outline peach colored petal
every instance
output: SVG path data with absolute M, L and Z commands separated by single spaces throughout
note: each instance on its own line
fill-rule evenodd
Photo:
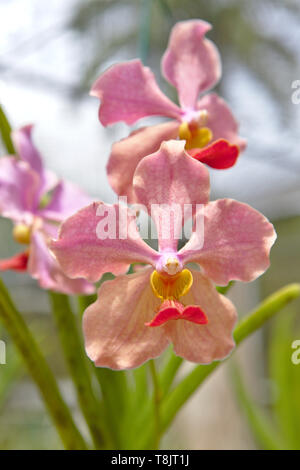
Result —
M 176 250 L 178 240 L 182 226 L 183 217 L 187 204 L 194 209 L 197 204 L 207 203 L 209 195 L 209 174 L 204 165 L 190 157 L 184 149 L 185 141 L 178 141 L 172 140 L 167 142 L 163 142 L 159 150 L 155 153 L 144 158 L 139 164 L 134 175 L 133 184 L 137 199 L 142 204 L 147 207 L 149 214 L 151 214 L 155 222 L 158 232 L 160 251 L 172 250 Z M 167 220 L 167 210 L 173 208 L 179 209 L 176 214 L 171 211 Z
M 198 305 L 205 314 L 208 320 L 207 324 L 200 325 L 184 320 L 169 321 L 163 327 L 169 339 L 174 345 L 174 352 L 178 355 L 190 361 L 198 363 L 207 364 L 215 360 L 220 360 L 225 358 L 232 350 L 234 346 L 234 341 L 232 337 L 233 329 L 237 319 L 237 313 L 231 301 L 217 292 L 212 282 L 199 272 L 192 270 L 194 282 L 188 294 L 182 297 L 181 301 L 188 305 Z
M 155 115 L 165 116 L 175 118 L 180 118 L 180 109 L 173 103 L 162 93 L 157 84 L 154 75 L 148 67 L 144 67 L 139 59 L 117 64 L 112 66 L 102 74 L 94 84 L 91 91 L 91 95 L 98 97 L 101 101 L 99 112 L 99 118 L 101 123 L 105 126 L 119 121 L 123 121 L 130 125 L 143 117 Z
M 219 54 L 215 45 L 209 40 L 205 38 L 205 34 L 211 29 L 211 25 L 205 21 L 197 20 L 191 20 L 177 23 L 173 28 L 170 37 L 168 47 L 162 59 L 162 70 L 163 74 L 168 81 L 175 86 L 178 92 L 180 102 L 182 107 L 187 108 L 195 108 L 197 99 L 199 94 L 213 87 L 219 79 L 221 75 L 221 64 Z
M 154 329 L 148 327 L 144 324 L 152 319 L 153 313 L 158 306 L 160 302 L 152 293 L 149 280 L 152 269 L 150 268 L 134 274 L 120 276 L 112 281 L 104 282 L 98 291 L 98 300 L 85 311 L 83 319 L 83 327 L 86 351 L 91 360 L 95 362 L 95 366 L 108 367 L 114 369 L 128 369 L 140 366 L 144 362 L 161 354 L 168 345 L 168 340 L 163 329 L 159 328 Z
M 161 124 L 142 128 L 133 132 L 126 138 L 114 144 L 113 144 L 110 157 L 108 162 L 107 169 L 108 178 L 111 186 L 115 192 L 119 195 L 127 196 L 129 203 L 135 202 L 135 198 L 132 186 L 133 177 L 136 167 L 142 158 L 158 150 L 162 141 L 177 138 L 179 124 L 176 120 Z
M 227 285 L 230 280 L 253 281 L 269 267 L 269 256 L 270 250 L 276 238 L 276 234 L 273 225 L 260 213 L 246 204 L 230 199 L 222 199 L 210 203 L 205 206 L 203 213 L 199 213 L 197 217 L 204 217 L 204 243 L 202 247 L 202 233 L 200 241 L 199 234 L 195 231 L 189 241 L 178 253 L 178 258 L 182 263 L 195 262 L 199 263 L 207 276 L 219 285 Z
M 91 281 L 96 281 L 106 272 L 111 272 L 116 275 L 124 273 L 128 270 L 131 263 L 140 262 L 155 264 L 159 258 L 159 254 L 147 245 L 139 236 L 135 221 L 135 217 L 127 207 L 115 205 L 107 205 L 100 202 L 94 203 L 78 212 L 64 222 L 61 227 L 58 240 L 52 242 L 51 247 L 65 273 L 71 278 L 80 277 L 86 278 Z M 107 238 L 102 237 L 100 229 L 104 231 L 109 230 L 105 222 L 111 219 L 110 231 Z

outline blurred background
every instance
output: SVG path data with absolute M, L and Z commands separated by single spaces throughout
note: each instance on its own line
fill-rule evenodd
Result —
M 139 57 L 152 68 L 163 91 L 176 101 L 175 91 L 160 76 L 160 59 L 166 47 L 170 29 L 178 21 L 199 17 L 213 24 L 213 29 L 208 35 L 220 49 L 223 66 L 223 76 L 216 91 L 227 100 L 241 125 L 240 134 L 248 140 L 248 147 L 234 168 L 221 172 L 211 170 L 212 198 L 231 197 L 250 204 L 268 216 L 276 226 L 278 240 L 272 251 L 271 268 L 256 283 L 235 285 L 230 294 L 242 316 L 255 306 L 258 301 L 289 282 L 300 281 L 300 106 L 292 102 L 293 82 L 300 79 L 300 4 L 298 0 L 209 0 L 73 0 L 42 2 L 35 0 L 0 0 L 0 101 L 13 127 L 35 122 L 34 138 L 48 168 L 80 185 L 95 198 L 111 202 L 116 199 L 107 182 L 105 168 L 112 142 L 128 135 L 128 126 L 120 124 L 107 129 L 102 128 L 97 118 L 98 100 L 89 96 L 89 89 L 99 73 L 115 62 Z M 211 449 L 300 448 L 300 367 L 291 362 L 292 342 L 300 338 L 300 303 L 294 302 L 263 330 L 250 339 L 235 355 L 234 365 L 223 367 L 213 375 L 182 411 L 163 442 L 163 448 Z M 0 448 L 61 448 L 36 391 L 12 347 L 8 344 L 6 365 L 0 365 Z M 31 326 L 37 333 L 68 400 L 73 406 L 78 419 L 74 392 L 66 377 L 46 296 L 27 276 L 8 273 L 4 277 L 18 306 L 25 311 Z M 10 222 L 1 219 L 0 257 L 7 257 L 17 251 L 12 239 Z M 4 331 L 0 330 L 0 339 L 7 339 Z

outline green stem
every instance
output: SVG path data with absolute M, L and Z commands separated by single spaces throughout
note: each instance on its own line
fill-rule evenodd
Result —
M 122 439 L 123 437 L 120 429 L 123 414 L 127 407 L 128 387 L 126 375 L 124 371 L 115 371 L 103 368 L 99 368 L 93 365 L 93 371 L 100 386 L 104 404 L 104 418 L 106 421 L 106 429 L 108 430 L 110 443 L 111 448 L 120 448 Z M 88 296 L 78 296 L 79 317 L 81 318 L 86 308 L 96 300 L 97 296 L 95 294 Z M 102 283 L 104 280 L 102 277 Z
M 59 390 L 53 374 L 50 368 L 20 313 L 16 309 L 6 288 L 0 279 L 0 319 L 13 340 L 31 375 L 37 386 L 64 445 L 66 449 L 73 450 L 86 449 L 86 445 L 80 433 L 76 427 L 69 409 L 63 399 Z
M 7 118 L 1 105 L 0 106 L 0 129 L 1 137 L 6 149 L 9 154 L 16 154 L 15 150 L 11 137 L 11 127 Z
M 139 34 L 139 56 L 144 64 L 146 64 L 148 57 L 149 53 L 150 37 L 150 30 L 151 20 L 152 6 L 153 0 L 142 0 L 141 11 L 140 31 Z
M 88 306 L 95 302 L 97 298 L 97 294 L 93 294 L 89 295 L 82 295 L 78 296 L 78 308 L 79 318 L 81 319 L 85 310 L 86 310 Z
M 115 450 L 121 447 L 123 437 L 120 431 L 123 415 L 127 407 L 128 389 L 127 377 L 124 371 L 116 371 L 104 368 L 94 366 L 94 371 L 100 386 L 104 403 L 104 411 L 107 425 L 109 429 Z
M 81 337 L 80 337 L 75 317 L 71 309 L 68 297 L 65 295 L 53 292 L 49 292 L 49 296 L 52 307 L 52 311 L 54 316 L 65 357 L 77 394 L 77 399 L 90 431 L 95 448 L 103 448 L 104 440 L 103 418 L 100 412 L 100 402 L 97 401 L 92 386 L 85 353 L 83 347 Z
M 300 296 L 300 284 L 290 284 L 270 296 L 266 299 L 254 310 L 239 322 L 234 332 L 234 337 L 237 345 L 257 330 L 288 303 Z M 198 365 L 169 393 L 162 402 L 161 409 L 161 423 L 162 427 L 161 431 L 164 432 L 169 426 L 179 410 L 205 380 L 223 361 L 217 361 L 207 365 Z M 147 443 L 152 435 L 151 426 L 147 434 Z
M 247 422 L 250 426 L 257 441 L 264 450 L 278 450 L 287 448 L 280 434 L 269 417 L 252 399 L 244 383 L 238 366 L 235 361 L 231 361 L 230 368 L 231 377 L 237 399 L 244 413 L 247 418 Z
M 153 397 L 154 419 L 155 424 L 154 441 L 154 449 L 158 449 L 160 441 L 161 435 L 161 424 L 160 411 L 161 395 L 161 391 L 157 372 L 156 369 L 155 362 L 152 358 L 149 362 L 150 371 L 153 385 Z
M 176 375 L 179 369 L 183 362 L 183 360 L 181 357 L 174 355 L 173 351 L 171 349 L 170 353 L 170 357 L 167 362 L 160 375 L 160 381 L 162 390 L 163 398 L 168 392 L 172 385 Z

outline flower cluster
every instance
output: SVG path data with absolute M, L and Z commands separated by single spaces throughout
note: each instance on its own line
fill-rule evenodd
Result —
M 41 156 L 33 144 L 32 139 L 32 126 L 28 125 L 12 133 L 14 145 L 18 153 L 17 157 L 9 156 L 0 159 L 0 214 L 12 220 L 14 224 L 13 231 L 13 237 L 17 242 L 26 246 L 25 250 L 9 259 L 0 261 L 0 271 L 6 270 L 27 271 L 33 278 L 37 279 L 41 287 L 65 293 L 92 293 L 94 289 L 93 285 L 82 279 L 72 280 L 64 274 L 48 247 L 51 238 L 55 238 L 58 232 L 59 223 L 74 212 L 90 202 L 90 198 L 70 182 L 59 181 L 55 175 L 43 167 Z
M 161 65 L 163 76 L 177 89 L 179 105 L 172 102 L 160 90 L 151 71 L 138 60 L 113 65 L 100 76 L 92 88 L 91 94 L 100 98 L 99 120 L 105 126 L 121 121 L 131 125 L 143 117 L 160 116 L 170 118 L 166 122 L 138 129 L 112 147 L 107 168 L 109 182 L 118 196 L 124 196 L 132 206 L 92 202 L 69 183 L 61 182 L 43 168 L 40 157 L 31 140 L 31 127 L 26 127 L 13 134 L 19 158 L 7 157 L 0 161 L 0 212 L 14 221 L 14 238 L 29 245 L 26 251 L 0 263 L 0 268 L 26 269 L 43 287 L 66 292 L 92 292 L 94 283 L 109 271 L 115 278 L 100 285 L 97 300 L 86 309 L 83 320 L 86 352 L 97 366 L 124 369 L 136 367 L 161 354 L 171 342 L 176 354 L 190 361 L 206 364 L 226 357 L 234 347 L 232 332 L 237 318 L 236 309 L 230 300 L 218 292 L 216 285 L 226 286 L 232 279 L 247 282 L 254 280 L 268 268 L 270 250 L 276 236 L 273 226 L 264 216 L 249 206 L 231 199 L 209 202 L 210 184 L 208 167 L 221 170 L 232 167 L 247 144 L 238 134 L 238 125 L 225 101 L 214 93 L 205 93 L 216 85 L 221 75 L 221 64 L 216 46 L 205 37 L 211 26 L 200 19 L 178 23 L 174 27 Z M 137 220 L 140 210 L 152 217 L 157 230 L 158 251 L 140 236 Z M 191 222 L 192 230 L 188 241 L 183 244 L 182 233 L 187 218 Z
M 144 158 L 136 168 L 132 183 L 136 200 L 154 216 L 159 239 L 159 252 L 155 251 L 140 238 L 134 221 L 135 217 L 131 210 L 118 205 L 117 212 L 122 211 L 124 215 L 116 218 L 116 222 L 128 218 L 128 239 L 110 238 L 104 240 L 97 238 L 97 226 L 101 217 L 97 216 L 99 203 L 94 203 L 83 209 L 63 223 L 58 240 L 51 245 L 64 271 L 71 277 L 85 277 L 92 281 L 100 279 L 102 274 L 109 271 L 118 276 L 112 281 L 104 282 L 98 291 L 98 300 L 86 310 L 83 323 L 87 354 L 97 365 L 119 369 L 136 367 L 148 359 L 158 356 L 172 341 L 176 353 L 190 361 L 205 363 L 226 357 L 234 346 L 232 331 L 236 321 L 236 312 L 232 303 L 215 289 L 215 284 L 225 285 L 231 280 L 251 281 L 264 272 L 269 263 L 268 255 L 275 238 L 273 227 L 261 214 L 247 205 L 228 199 L 209 202 L 209 177 L 207 169 L 184 151 L 184 141 L 169 141 L 163 143 L 157 152 Z M 199 231 L 194 231 L 190 239 L 182 249 L 177 250 L 178 234 L 181 228 L 181 218 L 174 218 L 169 238 L 161 229 L 165 210 L 174 203 L 181 206 L 203 204 L 198 213 L 193 214 L 193 218 L 204 217 L 204 240 L 199 242 Z M 134 274 L 125 275 L 131 263 L 144 263 L 150 265 L 140 269 Z M 185 267 L 192 262 L 197 264 L 194 269 Z

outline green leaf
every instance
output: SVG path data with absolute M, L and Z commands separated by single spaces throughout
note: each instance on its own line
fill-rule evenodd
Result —
M 23 318 L 14 305 L 10 296 L 3 282 L 0 279 L 0 320 L 10 335 L 23 360 L 27 367 L 29 373 L 36 384 L 39 390 L 50 415 L 64 444 L 65 448 L 70 450 L 75 449 L 86 449 L 86 444 L 74 422 L 70 411 L 63 399 L 61 395 L 54 376 L 38 345 L 32 335 Z
M 263 301 L 256 309 L 251 312 L 239 322 L 234 332 L 234 336 L 237 346 L 245 339 L 258 329 L 286 305 L 294 299 L 300 296 L 300 284 L 291 284 L 276 292 Z M 161 411 L 162 421 L 162 430 L 165 431 L 171 423 L 179 410 L 188 400 L 192 395 L 205 380 L 223 361 L 217 361 L 207 365 L 198 365 L 166 396 L 162 403 Z M 151 438 L 154 429 L 149 426 L 148 432 L 141 436 L 141 440 L 137 441 L 138 448 L 143 448 Z
M 291 362 L 291 357 L 293 350 L 291 347 L 293 340 L 300 338 L 300 334 L 295 333 L 293 326 L 294 316 L 287 310 L 284 314 L 279 317 L 276 322 L 271 331 L 270 347 L 269 354 L 269 366 L 271 379 L 276 387 L 275 403 L 273 409 L 279 425 L 286 440 L 288 449 L 300 449 L 299 437 L 300 431 L 300 405 L 299 401 L 300 387 L 300 379 L 299 368 Z
M 53 313 L 65 358 L 76 390 L 79 405 L 88 426 L 96 448 L 103 448 L 105 443 L 105 438 L 108 439 L 104 425 L 103 418 L 100 407 L 100 401 L 97 400 L 93 390 L 85 352 L 83 347 L 82 340 L 79 334 L 76 318 L 71 309 L 69 300 L 66 295 L 49 291 L 49 296 Z
M 247 418 L 249 424 L 256 440 L 262 449 L 267 450 L 279 450 L 285 448 L 284 442 L 274 424 L 264 411 L 253 401 L 245 386 L 244 386 L 240 371 L 235 361 L 232 360 L 230 369 L 232 380 L 237 398 Z

